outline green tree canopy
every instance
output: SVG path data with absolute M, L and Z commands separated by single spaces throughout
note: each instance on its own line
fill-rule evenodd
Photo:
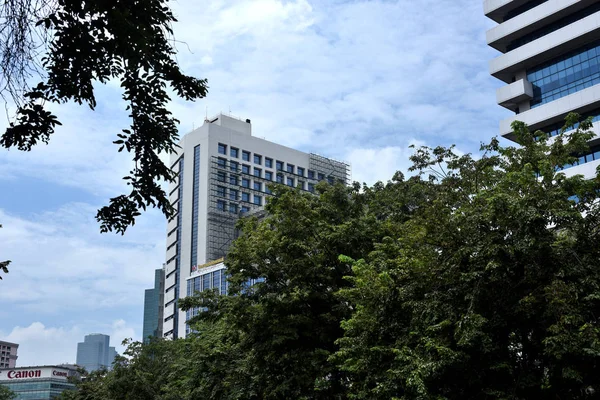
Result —
M 131 193 L 112 198 L 109 205 L 100 209 L 96 217 L 101 224 L 101 232 L 114 231 L 124 233 L 147 206 L 158 207 L 168 216 L 172 215 L 173 209 L 165 193 L 159 186 L 159 180 L 173 181 L 175 173 L 158 158 L 161 152 L 173 153 L 178 139 L 177 121 L 166 107 L 172 91 L 179 97 L 189 100 L 199 99 L 206 95 L 206 81 L 184 75 L 175 61 L 171 26 L 176 20 L 168 6 L 168 0 L 115 0 L 111 1 L 91 0 L 5 0 L 0 7 L 0 72 L 0 95 L 10 94 L 18 107 L 16 116 L 0 139 L 1 146 L 27 151 L 40 142 L 48 143 L 55 130 L 62 123 L 46 108 L 49 103 L 61 104 L 70 101 L 87 105 L 93 110 L 96 106 L 94 84 L 107 82 L 112 79 L 119 79 L 132 125 L 118 134 L 114 142 L 120 151 L 125 150 L 133 154 L 134 167 L 124 179 L 131 187 Z M 40 82 L 30 87 L 29 82 L 40 78 Z
M 342 297 L 356 307 L 352 317 L 343 323 L 345 337 L 337 342 L 341 347 L 335 358 L 349 375 L 353 399 L 573 399 L 596 398 L 600 392 L 600 329 L 597 317 L 600 310 L 600 248 L 599 179 L 585 180 L 580 176 L 566 177 L 560 167 L 576 162 L 576 156 L 586 150 L 591 124 L 587 121 L 571 134 L 550 140 L 540 132 L 531 133 L 523 123 L 515 122 L 513 128 L 522 148 L 501 147 L 496 140 L 482 148 L 483 156 L 457 155 L 449 148 L 420 148 L 412 158 L 415 171 L 429 175 L 436 187 L 435 198 L 399 227 L 399 235 L 387 237 L 367 256 L 355 262 L 344 257 L 353 267 L 352 287 L 342 289 Z M 571 116 L 568 125 L 573 125 L 575 116 Z
M 0 385 L 0 400 L 13 400 L 16 398 L 16 394 L 6 387 L 7 386 Z
M 483 146 L 481 156 L 457 155 L 452 148 L 419 148 L 412 158 L 416 175 L 407 180 L 399 173 L 388 184 L 378 183 L 371 187 L 318 185 L 318 196 L 284 187 L 276 187 L 265 216 L 246 218 L 239 223 L 241 234 L 226 259 L 229 275 L 229 297 L 206 291 L 181 300 L 182 309 L 202 311 L 189 322 L 193 332 L 188 339 L 157 342 L 146 347 L 134 343 L 122 361 L 83 392 L 103 394 L 75 399 L 281 399 L 593 399 L 600 393 L 600 332 L 597 316 L 600 312 L 600 247 L 600 176 L 590 180 L 564 174 L 561 167 L 574 162 L 588 146 L 591 122 L 585 120 L 574 132 L 551 139 L 516 122 L 513 127 L 522 147 L 502 147 L 497 140 Z M 569 117 L 568 126 L 576 122 L 576 115 Z

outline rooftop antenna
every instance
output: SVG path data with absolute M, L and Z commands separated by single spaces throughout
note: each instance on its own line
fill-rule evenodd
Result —
M 231 118 L 231 108 L 229 105 L 229 115 Z
M 206 123 L 209 123 L 210 122 L 208 118 L 208 108 L 206 105 L 205 118 L 204 122 Z

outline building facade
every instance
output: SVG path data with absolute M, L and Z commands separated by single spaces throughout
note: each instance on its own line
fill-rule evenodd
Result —
M 600 115 L 600 3 L 596 0 L 484 0 L 484 14 L 499 24 L 486 33 L 487 44 L 503 53 L 490 62 L 490 74 L 507 84 L 496 92 L 498 104 L 514 112 L 515 116 L 500 121 L 500 134 L 511 140 L 511 123 L 516 120 L 523 121 L 533 130 L 541 130 L 554 137 L 560 132 L 567 114 L 574 111 L 585 117 L 593 116 L 595 133 L 599 133 Z M 564 172 L 568 175 L 580 174 L 590 178 L 595 175 L 596 168 L 600 163 L 600 139 L 596 138 L 590 142 L 590 152 L 581 155 L 575 165 L 565 167 Z
M 163 318 L 164 296 L 165 269 L 163 264 L 163 268 L 155 270 L 154 288 L 145 290 L 144 305 L 143 332 L 142 338 L 144 342 L 148 342 L 150 337 L 162 338 L 162 324 Z
M 0 369 L 0 385 L 5 386 L 17 395 L 16 400 L 46 400 L 58 398 L 62 392 L 66 390 L 76 390 L 76 382 L 80 377 L 75 365 L 59 365 L 57 366 L 40 366 Z
M 349 183 L 350 173 L 348 164 L 317 155 L 302 152 L 253 136 L 250 120 L 244 121 L 221 114 L 205 122 L 201 127 L 185 135 L 179 143 L 181 147 L 171 158 L 171 167 L 179 176 L 169 188 L 170 200 L 177 212 L 168 222 L 165 280 L 163 336 L 167 338 L 185 337 L 186 331 L 186 313 L 178 309 L 176 301 L 187 293 L 187 279 L 203 264 L 224 257 L 235 235 L 235 222 L 240 216 L 264 206 L 266 200 L 271 194 L 268 185 L 275 183 L 283 184 L 311 192 L 320 180 Z
M 0 341 L 0 368 L 16 368 L 16 361 L 18 357 L 17 352 L 19 345 L 15 343 Z
M 110 346 L 110 336 L 102 334 L 92 334 L 84 336 L 84 342 L 78 343 L 77 348 L 76 364 L 81 367 L 85 368 L 87 372 L 92 372 L 102 368 L 110 369 L 116 355 L 115 348 Z

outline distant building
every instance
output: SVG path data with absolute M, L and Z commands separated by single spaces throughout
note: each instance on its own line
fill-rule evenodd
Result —
M 15 343 L 0 341 L 0 368 L 16 368 L 16 361 L 18 357 L 17 352 L 19 345 Z
M 600 1 L 594 0 L 484 0 L 484 14 L 498 24 L 487 32 L 487 43 L 502 53 L 489 62 L 490 74 L 507 84 L 496 91 L 497 103 L 516 114 L 500 122 L 500 134 L 509 140 L 514 140 L 510 123 L 518 120 L 527 124 L 532 131 L 540 129 L 551 136 L 557 136 L 563 127 L 565 117 L 571 112 L 577 112 L 583 117 L 592 117 L 594 124 L 593 130 L 598 135 L 600 131 Z M 570 176 L 577 174 L 590 178 L 596 176 L 596 169 L 600 164 L 600 135 L 589 142 L 590 150 L 583 154 L 577 154 L 578 160 L 572 165 L 563 166 L 565 175 Z
M 84 341 L 77 344 L 77 353 L 76 364 L 81 367 L 85 368 L 87 372 L 92 372 L 103 367 L 110 369 L 114 360 L 116 353 L 115 348 L 109 346 L 110 342 L 110 336 L 102 334 L 92 334 L 84 336 Z
M 72 378 L 79 379 L 80 375 L 77 371 L 77 367 L 73 365 L 59 365 L 57 366 L 35 366 L 4 369 L 0 369 L 0 385 L 7 387 L 17 395 L 16 400 L 48 400 L 57 398 L 64 390 L 75 390 L 76 386 Z
M 156 269 L 155 272 L 154 288 L 145 290 L 144 307 L 143 332 L 142 338 L 144 342 L 147 342 L 150 337 L 162 338 L 162 326 L 164 302 L 164 281 L 165 283 L 164 265 L 162 269 Z

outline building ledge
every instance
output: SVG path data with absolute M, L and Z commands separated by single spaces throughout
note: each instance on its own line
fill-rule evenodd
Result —
M 529 100 L 533 98 L 533 87 L 531 83 L 525 79 L 522 79 L 497 89 L 496 94 L 497 103 L 502 106 L 512 111 L 516 111 L 519 103 Z

